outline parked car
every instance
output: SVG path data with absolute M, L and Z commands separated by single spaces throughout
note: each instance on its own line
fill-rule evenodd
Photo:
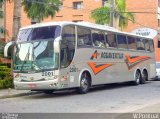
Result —
M 156 62 L 156 79 L 159 80 L 160 80 L 160 62 Z

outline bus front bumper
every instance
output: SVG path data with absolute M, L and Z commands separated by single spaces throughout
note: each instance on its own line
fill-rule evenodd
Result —
M 62 85 L 57 83 L 58 82 L 52 81 L 47 81 L 33 82 L 24 82 L 14 81 L 14 83 L 15 89 L 20 90 L 45 90 L 58 89 L 62 89 L 63 88 Z

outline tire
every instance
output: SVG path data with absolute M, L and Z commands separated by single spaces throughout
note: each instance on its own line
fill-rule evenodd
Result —
M 141 80 L 141 74 L 139 70 L 137 70 L 135 74 L 135 81 L 132 83 L 135 85 L 139 85 Z
M 148 79 L 148 74 L 146 70 L 143 70 L 142 75 L 142 77 L 140 81 L 141 84 L 145 84 L 145 83 Z
M 45 94 L 51 94 L 55 91 L 53 90 L 47 90 L 43 91 Z
M 160 77 L 159 79 L 157 75 L 154 79 L 156 81 L 160 81 Z
M 77 92 L 81 94 L 85 94 L 89 91 L 90 85 L 90 77 L 88 76 L 86 72 L 82 74 L 80 81 L 80 87 L 77 88 Z
M 160 78 L 155 79 L 158 81 L 160 81 Z

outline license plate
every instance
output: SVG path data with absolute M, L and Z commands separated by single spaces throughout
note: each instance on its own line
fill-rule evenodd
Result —
M 30 88 L 34 88 L 38 86 L 35 84 L 28 84 L 29 89 Z

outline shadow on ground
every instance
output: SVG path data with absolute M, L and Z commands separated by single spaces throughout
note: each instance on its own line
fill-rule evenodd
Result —
M 67 89 L 65 90 L 55 91 L 55 92 L 51 94 L 47 94 L 43 93 L 43 92 L 39 94 L 33 95 L 24 96 L 23 98 L 28 99 L 36 99 L 51 98 L 57 98 L 66 97 L 78 95 L 82 95 L 84 94 L 78 94 L 75 89 Z M 111 90 L 123 88 L 128 88 L 130 86 L 137 87 L 138 89 L 138 86 L 132 85 L 134 84 L 130 82 L 126 82 L 124 83 L 120 83 L 108 84 L 95 86 L 91 88 L 90 89 L 88 93 L 84 95 L 88 95 L 96 92 Z M 153 82 L 149 81 L 144 84 L 142 85 L 146 85 L 151 83 Z

